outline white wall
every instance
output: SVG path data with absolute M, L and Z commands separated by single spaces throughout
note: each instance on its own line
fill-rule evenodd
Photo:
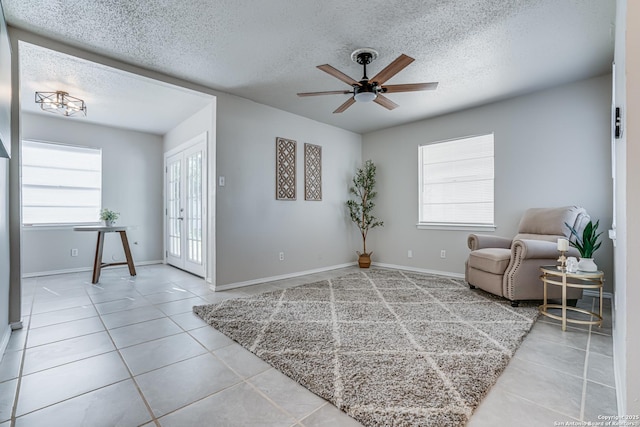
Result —
M 618 409 L 620 414 L 640 414 L 640 368 L 636 361 L 640 352 L 640 336 L 637 331 L 640 320 L 640 313 L 636 306 L 640 298 L 640 265 L 638 261 L 640 257 L 640 221 L 640 196 L 637 185 L 640 181 L 640 170 L 637 163 L 640 158 L 640 125 L 637 120 L 640 114 L 640 29 L 637 24 L 640 20 L 640 4 L 635 1 L 617 0 L 615 61 L 616 65 L 616 84 L 615 91 L 616 105 L 622 109 L 623 129 L 622 137 L 616 141 L 616 212 L 617 238 L 614 256 L 615 262 L 615 294 L 613 320 L 614 359 L 618 400 Z
M 627 136 L 626 127 L 629 123 L 626 119 L 622 121 L 623 127 L 622 137 L 615 142 L 616 168 L 616 193 L 615 197 L 616 211 L 616 242 L 614 250 L 614 260 L 615 270 L 613 324 L 614 363 L 619 414 L 625 414 L 627 381 L 626 372 L 628 368 L 626 356 L 627 319 L 628 315 L 627 296 L 627 236 L 626 203 L 626 152 Z M 627 4 L 626 0 L 618 0 L 616 12 L 616 29 L 614 61 L 616 65 L 615 74 L 615 103 L 626 116 L 626 41 L 626 18 Z
M 10 292 L 10 248 L 9 225 L 9 160 L 3 157 L 11 155 L 11 127 L 10 118 L 12 97 L 11 84 L 11 54 L 8 48 L 10 44 L 3 12 L 0 10 L 0 42 L 1 46 L 0 61 L 0 83 L 2 87 L 0 98 L 0 116 L 2 121 L 0 132 L 0 358 L 4 351 L 10 335 L 9 318 Z M 0 9 L 3 7 L 0 1 Z
M 624 410 L 626 414 L 640 415 L 640 367 L 637 362 L 640 351 L 640 336 L 637 329 L 640 324 L 640 313 L 636 305 L 640 300 L 640 262 L 640 194 L 638 187 L 640 180 L 640 169 L 638 165 L 640 158 L 640 103 L 640 29 L 637 24 L 640 20 L 640 3 L 636 1 L 629 1 L 627 5 L 626 66 L 626 113 L 622 110 L 626 117 L 626 175 L 625 179 L 626 213 L 626 281 L 622 286 L 626 288 L 624 297 L 627 308 L 624 312 L 627 317 L 622 319 L 626 324 L 626 360 L 627 360 L 625 396 L 626 402 Z
M 343 265 L 355 261 L 355 250 L 359 247 L 355 234 L 356 230 L 347 219 L 345 203 L 348 197 L 348 185 L 355 168 L 360 165 L 361 145 L 360 135 L 323 124 L 231 95 L 218 94 L 216 104 L 199 112 L 166 134 L 164 138 L 164 151 L 172 149 L 208 129 L 215 129 L 213 158 L 210 144 L 209 158 L 216 162 L 210 166 L 209 189 L 210 205 L 215 205 L 214 212 L 210 212 L 210 221 L 216 223 L 215 231 L 210 231 L 210 237 L 216 240 L 211 252 L 210 266 L 215 269 L 216 286 L 248 284 L 258 280 Z M 276 201 L 275 196 L 275 137 L 297 140 L 297 201 Z M 322 146 L 323 200 L 313 202 L 304 200 L 304 142 Z M 225 176 L 225 187 L 217 187 L 218 176 Z M 285 252 L 285 261 L 279 261 L 279 252 Z
M 10 158 L 11 152 L 11 104 L 12 100 L 11 79 L 11 70 L 12 72 L 10 42 L 1 2 L 0 3 L 0 157 Z
M 162 140 L 160 136 L 86 123 L 53 116 L 22 114 L 22 138 L 102 148 L 103 168 L 102 206 L 121 213 L 116 224 L 132 226 L 127 234 L 135 263 L 158 261 L 162 259 Z M 46 272 L 67 271 L 90 268 L 93 264 L 96 233 L 74 232 L 71 227 L 48 227 L 42 230 L 35 227 L 24 227 L 22 234 L 22 274 L 29 275 Z M 119 237 L 116 232 L 106 236 L 103 260 L 125 261 Z M 71 248 L 79 249 L 79 257 L 70 257 Z
M 216 165 L 216 106 L 215 97 L 212 97 L 212 103 L 184 121 L 165 134 L 163 138 L 164 153 L 173 149 L 206 132 L 207 136 L 207 154 L 208 174 L 207 187 L 208 191 L 207 198 L 207 207 L 208 211 L 206 228 L 209 239 L 205 242 L 206 264 L 206 278 L 207 282 L 215 284 L 216 271 L 215 264 L 215 225 L 216 187 L 215 183 Z
M 226 177 L 226 186 L 217 188 L 217 285 L 224 285 L 318 269 L 354 262 L 356 258 L 355 252 L 359 247 L 355 227 L 349 222 L 345 205 L 350 179 L 361 162 L 361 136 L 357 134 L 233 96 L 219 94 L 217 124 L 217 175 Z M 275 196 L 275 142 L 277 136 L 297 141 L 297 201 L 276 201 Z M 322 146 L 322 169 L 323 201 L 304 201 L 304 142 Z M 285 261 L 279 261 L 278 253 L 285 252 Z
M 215 137 L 215 121 L 216 109 L 214 101 L 212 103 L 184 121 L 168 132 L 163 137 L 163 141 L 164 153 L 171 150 L 204 132 L 213 133 Z M 212 101 L 216 99 L 212 96 Z
M 7 343 L 10 334 L 9 319 L 9 308 L 10 276 L 9 225 L 9 160 L 4 158 L 0 158 L 0 358 L 3 353 Z
M 371 230 L 369 247 L 374 251 L 373 261 L 429 270 L 463 274 L 465 261 L 468 255 L 467 241 L 468 231 L 418 230 L 416 226 L 418 215 L 417 147 L 424 143 L 495 132 L 495 235 L 513 237 L 522 214 L 527 208 L 577 205 L 585 207 L 593 219 L 600 219 L 601 228 L 605 233 L 611 222 L 610 111 L 610 76 L 607 75 L 431 119 L 367 134 L 363 138 L 363 159 L 373 159 L 378 169 L 378 198 L 376 215 L 385 222 L 385 227 Z M 609 280 L 612 276 L 612 248 L 609 239 L 603 239 L 602 247 L 595 255 L 596 262 L 607 274 Z M 446 250 L 447 259 L 440 259 L 440 249 Z M 407 258 L 407 250 L 413 250 L 413 258 Z M 610 279 L 605 289 L 611 290 Z

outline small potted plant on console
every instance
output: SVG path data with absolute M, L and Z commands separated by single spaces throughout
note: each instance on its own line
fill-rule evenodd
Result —
M 103 208 L 100 212 L 100 220 L 104 221 L 105 226 L 108 227 L 112 227 L 115 223 L 115 222 L 119 217 L 119 213 L 108 209 L 107 208 Z

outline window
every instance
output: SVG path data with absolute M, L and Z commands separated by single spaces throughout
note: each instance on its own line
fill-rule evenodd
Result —
M 22 211 L 23 225 L 50 224 L 98 223 L 101 204 L 101 176 L 102 154 L 100 149 L 31 141 L 23 141 L 22 150 Z
M 494 227 L 494 134 L 490 134 L 428 144 L 419 147 L 419 225 L 436 226 L 481 226 Z

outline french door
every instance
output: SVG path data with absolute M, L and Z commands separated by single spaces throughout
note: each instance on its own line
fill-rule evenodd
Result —
M 165 232 L 166 262 L 169 264 L 205 278 L 206 243 L 204 239 L 206 235 L 206 220 L 207 216 L 206 189 L 207 178 L 206 173 L 206 133 L 183 145 L 187 147 L 166 157 L 165 164 L 165 202 L 166 228 Z

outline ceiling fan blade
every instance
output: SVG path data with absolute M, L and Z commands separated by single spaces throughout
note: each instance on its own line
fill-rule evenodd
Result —
M 383 87 L 384 93 L 388 93 L 409 92 L 413 91 L 434 90 L 438 87 L 438 82 L 433 82 L 429 83 L 424 83 L 406 84 L 388 85 Z
M 355 103 L 355 99 L 352 97 L 350 97 L 350 98 L 334 111 L 332 112 L 335 113 L 341 113 L 345 111 L 348 108 Z
M 378 94 L 376 98 L 375 97 L 374 102 L 388 109 L 388 110 L 392 110 L 400 106 L 389 99 L 380 94 Z
M 414 61 L 414 59 L 404 54 L 402 54 L 397 58 L 370 80 L 372 82 L 376 82 L 381 85 L 402 70 Z
M 297 95 L 301 97 L 312 96 L 324 95 L 341 94 L 351 94 L 354 92 L 350 91 L 342 90 L 338 90 L 336 91 L 328 91 L 314 92 L 298 93 Z
M 326 64 L 317 66 L 317 68 L 321 70 L 342 81 L 351 86 L 356 85 L 360 86 L 360 83 L 347 75 L 328 64 Z

